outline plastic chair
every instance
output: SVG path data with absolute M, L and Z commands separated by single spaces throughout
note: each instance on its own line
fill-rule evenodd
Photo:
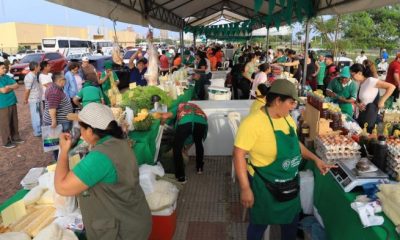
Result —
M 238 112 L 229 112 L 228 115 L 228 122 L 232 132 L 233 138 L 235 138 L 240 124 L 241 118 L 241 114 Z M 235 180 L 235 176 L 234 163 L 232 158 L 232 164 L 231 175 L 232 181 L 234 184 Z

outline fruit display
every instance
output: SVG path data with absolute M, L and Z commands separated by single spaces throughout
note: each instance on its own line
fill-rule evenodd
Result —
M 147 131 L 151 128 L 152 122 L 152 115 L 150 115 L 147 109 L 141 109 L 141 111 L 134 117 L 133 122 L 134 130 L 139 131 Z

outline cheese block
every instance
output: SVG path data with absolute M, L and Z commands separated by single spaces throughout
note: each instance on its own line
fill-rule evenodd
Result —
M 24 196 L 23 200 L 26 206 L 36 203 L 41 197 L 43 193 L 46 189 L 40 186 L 36 186 Z
M 47 192 L 44 192 L 40 199 L 37 202 L 37 204 L 54 204 L 54 195 L 53 191 L 49 190 L 45 191 Z
M 27 214 L 27 213 L 24 202 L 23 200 L 19 200 L 8 207 L 1 212 L 1 214 L 3 221 L 3 225 L 6 226 L 7 226 L 15 222 L 20 219 Z
M 51 206 L 45 206 L 43 207 L 37 207 L 32 213 L 28 214 L 17 222 L 15 224 L 11 225 L 11 229 L 14 231 L 20 232 L 24 232 L 31 236 L 32 237 L 36 236 L 40 231 L 42 229 L 52 222 L 54 220 L 55 216 L 55 208 Z
M 7 232 L 9 233 L 0 234 L 0 240 L 31 240 L 30 236 L 25 233 L 17 232 Z

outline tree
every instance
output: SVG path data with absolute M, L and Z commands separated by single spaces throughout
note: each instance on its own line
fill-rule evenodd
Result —
M 385 48 L 390 50 L 396 48 L 400 38 L 398 30 L 400 27 L 400 5 L 396 5 L 392 6 L 389 6 L 358 13 L 350 14 L 346 15 L 344 19 L 344 37 L 349 39 L 360 48 L 377 48 L 375 47 Z

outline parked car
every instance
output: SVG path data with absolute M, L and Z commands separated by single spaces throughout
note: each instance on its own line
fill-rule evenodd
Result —
M 0 62 L 4 62 L 6 56 L 7 56 L 9 61 L 10 61 L 11 64 L 14 64 L 19 61 L 17 59 L 14 55 L 11 55 L 5 52 L 0 51 Z
M 125 65 L 128 65 L 129 64 L 129 60 L 133 54 L 134 55 L 138 50 L 138 48 L 136 48 L 126 51 L 123 57 L 123 61 Z M 146 55 L 146 51 L 142 50 L 142 57 L 145 57 Z M 136 63 L 136 58 L 134 61 L 135 65 Z
M 17 81 L 23 81 L 25 76 L 29 71 L 29 64 L 32 60 L 33 61 L 40 63 L 45 60 L 49 62 L 49 64 L 51 67 L 51 72 L 62 72 L 67 64 L 67 60 L 64 56 L 57 52 L 50 52 L 46 53 L 39 53 L 29 54 L 22 58 L 19 63 L 15 64 L 10 67 L 10 73 L 14 75 L 14 79 Z
M 37 53 L 44 53 L 44 51 L 36 49 L 37 50 L 22 50 L 17 52 L 16 57 L 19 61 L 20 60 L 28 54 Z
M 80 53 L 78 54 L 70 54 L 67 56 L 67 60 L 70 61 L 72 59 L 80 59 L 84 57 L 88 57 L 92 55 L 91 53 Z

